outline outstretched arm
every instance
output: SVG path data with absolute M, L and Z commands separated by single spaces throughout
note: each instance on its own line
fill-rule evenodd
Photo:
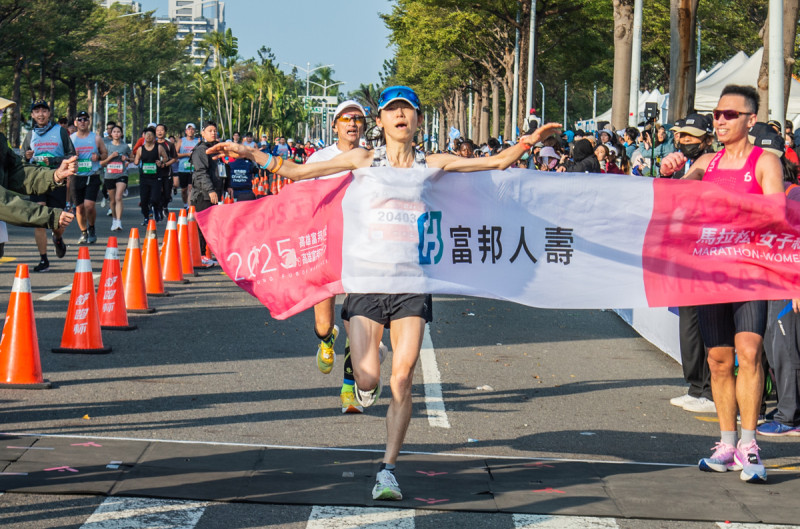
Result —
M 294 181 L 325 176 L 344 171 L 349 171 L 369 166 L 371 162 L 372 156 L 370 152 L 364 149 L 357 148 L 337 156 L 329 161 L 310 164 L 297 164 L 288 159 L 281 161 L 276 157 L 251 147 L 231 142 L 217 143 L 208 149 L 207 154 L 217 159 L 224 156 L 236 158 L 246 158 L 252 160 L 259 166 Z
M 533 145 L 541 140 L 550 136 L 562 127 L 560 123 L 549 123 L 537 129 L 530 135 L 521 137 L 517 144 L 493 156 L 480 158 L 466 158 L 448 154 L 435 154 L 428 156 L 426 160 L 429 167 L 434 167 L 453 172 L 470 172 L 493 169 L 505 169 L 515 162 Z

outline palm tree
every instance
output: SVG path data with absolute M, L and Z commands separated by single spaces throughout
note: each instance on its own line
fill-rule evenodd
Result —
M 199 48 L 204 51 L 205 55 L 202 67 L 207 68 L 212 72 L 209 79 L 216 88 L 216 104 L 219 117 L 222 122 L 226 117 L 228 134 L 233 132 L 233 111 L 230 93 L 235 80 L 233 73 L 233 69 L 238 58 L 238 40 L 229 28 L 224 32 L 212 32 L 205 34 Z M 223 104 L 225 112 L 223 115 Z

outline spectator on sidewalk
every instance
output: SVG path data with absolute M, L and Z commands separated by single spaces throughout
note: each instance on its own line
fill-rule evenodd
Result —
M 670 399 L 670 403 L 692 413 L 716 413 L 716 407 L 713 401 L 707 353 L 700 331 L 698 316 L 698 307 L 694 306 L 678 307 L 679 317 L 680 349 L 684 378 L 689 385 L 687 394 Z M 706 116 L 698 114 L 690 114 L 680 121 L 674 129 L 675 135 L 679 137 L 678 150 L 687 160 L 683 168 L 667 176 L 676 179 L 682 178 L 695 162 L 704 154 L 714 152 L 711 146 L 713 135 L 713 125 L 711 119 Z
M 764 349 L 766 357 L 774 375 L 777 397 L 777 409 L 773 420 L 757 426 L 757 434 L 765 436 L 800 436 L 800 299 L 774 300 L 768 302 L 767 327 L 764 339 Z M 780 157 L 784 170 L 784 184 L 786 196 L 789 200 L 800 201 L 800 188 L 797 184 L 797 167 L 785 157 L 785 142 L 778 133 L 774 133 L 753 127 L 750 132 L 755 132 L 754 144 L 759 147 Z

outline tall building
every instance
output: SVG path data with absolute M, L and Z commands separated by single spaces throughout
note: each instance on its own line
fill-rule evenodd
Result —
M 141 3 L 133 0 L 97 0 L 99 5 L 103 7 L 108 8 L 112 5 L 116 3 L 123 5 L 128 5 L 133 7 L 133 12 L 141 12 Z
M 181 39 L 191 32 L 193 37 L 189 50 L 194 64 L 200 66 L 206 57 L 199 47 L 204 35 L 211 32 L 225 30 L 224 8 L 226 4 L 218 0 L 169 0 L 168 18 L 157 18 L 158 23 L 174 23 L 178 29 L 176 38 Z

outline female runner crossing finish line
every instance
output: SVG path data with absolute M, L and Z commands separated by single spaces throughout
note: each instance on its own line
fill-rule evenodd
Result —
M 349 320 L 350 346 L 355 378 L 356 398 L 362 406 L 369 406 L 377 399 L 381 392 L 379 346 L 384 327 L 389 327 L 393 353 L 390 385 L 392 394 L 387 416 L 387 445 L 373 491 L 373 499 L 400 500 L 403 496 L 394 475 L 395 463 L 406 433 L 412 411 L 411 392 L 414 369 L 420 352 L 425 324 L 432 319 L 432 303 L 430 294 L 349 294 L 342 305 L 342 320 Z M 448 154 L 434 154 L 427 156 L 414 150 L 412 143 L 421 118 L 420 102 L 415 92 L 406 86 L 394 86 L 383 90 L 379 100 L 377 124 L 383 131 L 386 144 L 371 151 L 361 148 L 354 149 L 325 162 L 301 165 L 273 157 L 254 148 L 231 142 L 217 144 L 207 151 L 208 155 L 249 158 L 263 168 L 295 181 L 364 168 L 386 166 L 398 168 L 429 167 L 451 172 L 473 172 L 494 169 L 506 169 L 519 159 L 531 146 L 555 133 L 562 126 L 557 123 L 549 123 L 520 138 L 518 143 L 494 156 L 481 158 L 464 158 Z

